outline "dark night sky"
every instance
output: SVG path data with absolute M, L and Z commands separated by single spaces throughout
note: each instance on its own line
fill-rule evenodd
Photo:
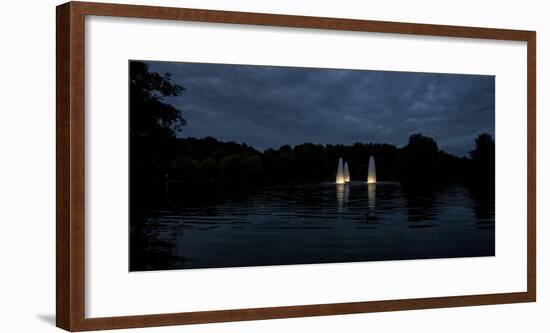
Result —
M 493 76 L 438 74 L 351 70 L 185 63 L 159 62 L 147 62 L 153 71 L 172 74 L 172 81 L 182 85 L 186 90 L 178 97 L 165 100 L 182 111 L 187 124 L 179 136 L 184 137 L 202 137 L 211 136 L 223 141 L 244 142 L 258 149 L 277 148 L 285 144 L 293 145 L 309 142 L 322 144 L 387 143 L 400 147 L 406 144 L 410 134 L 420 132 L 435 139 L 442 150 L 462 157 L 474 148 L 476 136 L 484 131 L 494 135 L 495 84 Z

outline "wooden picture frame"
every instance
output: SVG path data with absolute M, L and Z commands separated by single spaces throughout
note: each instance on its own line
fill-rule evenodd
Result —
M 536 300 L 536 142 L 535 123 L 536 101 L 536 32 L 526 31 L 420 24 L 252 13 L 97 3 L 70 2 L 57 7 L 56 68 L 57 81 L 56 92 L 57 117 L 56 142 L 57 153 L 56 164 L 56 326 L 69 331 L 77 331 L 236 321 L 390 311 L 509 303 L 532 302 Z M 84 226 L 85 196 L 84 181 L 85 155 L 84 151 L 85 129 L 84 79 L 85 45 L 84 19 L 87 15 L 219 23 L 372 32 L 400 34 L 516 41 L 527 42 L 527 162 L 527 271 L 527 292 L 476 295 L 328 304 L 311 304 L 307 305 L 144 315 L 100 318 L 85 318 L 84 279 L 85 261 Z

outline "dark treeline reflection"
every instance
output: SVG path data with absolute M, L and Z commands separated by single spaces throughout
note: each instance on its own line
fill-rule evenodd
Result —
M 402 147 L 384 143 L 357 142 L 351 145 L 306 143 L 259 151 L 245 143 L 223 142 L 212 137 L 200 138 L 177 138 L 176 133 L 185 128 L 186 122 L 180 111 L 163 101 L 164 97 L 179 95 L 186 88 L 172 83 L 169 76 L 151 72 L 145 63 L 132 61 L 130 65 L 130 270 L 142 270 L 199 267 L 221 267 L 255 265 L 494 255 L 494 206 L 495 144 L 491 135 L 484 133 L 472 138 L 476 148 L 466 157 L 458 157 L 442 151 L 435 140 L 419 133 L 411 135 L 407 144 Z M 334 184 L 336 168 L 340 157 L 349 163 L 352 183 L 338 187 Z M 369 156 L 375 157 L 378 184 L 366 187 Z M 420 230 L 437 230 L 419 234 Z M 367 239 L 369 246 L 361 245 Z M 486 228 L 488 233 L 478 233 Z

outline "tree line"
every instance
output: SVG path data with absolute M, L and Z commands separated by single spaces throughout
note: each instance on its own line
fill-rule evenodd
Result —
M 338 159 L 343 158 L 350 165 L 350 175 L 352 180 L 366 180 L 370 155 L 375 157 L 377 169 L 377 177 L 379 181 L 399 181 L 409 183 L 419 182 L 430 183 L 458 183 L 481 182 L 486 183 L 494 180 L 494 140 L 489 134 L 485 133 L 478 136 L 476 140 L 476 148 L 470 153 L 470 157 L 458 157 L 440 150 L 435 140 L 421 134 L 414 134 L 410 136 L 408 144 L 400 148 L 389 144 L 367 143 L 356 143 L 352 145 L 329 144 L 325 145 L 309 143 L 300 144 L 293 147 L 285 145 L 277 149 L 268 149 L 262 152 L 244 143 L 222 142 L 212 137 L 200 138 L 163 138 L 137 137 L 132 140 L 132 166 L 144 178 L 152 178 L 160 180 L 198 182 L 203 181 L 259 181 L 274 182 L 297 181 L 327 181 L 334 180 Z

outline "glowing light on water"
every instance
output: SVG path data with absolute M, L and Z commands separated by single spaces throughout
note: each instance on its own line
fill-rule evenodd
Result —
M 336 176 L 336 184 L 345 184 L 345 180 L 344 171 L 343 162 L 342 158 L 339 158 L 339 159 Z
M 375 184 L 376 182 L 376 172 L 375 161 L 373 156 L 371 156 L 369 160 L 368 172 L 367 183 L 370 184 Z
M 348 164 L 349 163 L 345 162 L 344 167 L 344 178 L 345 182 L 350 182 L 350 177 Z
M 349 198 L 349 186 L 342 184 L 337 184 L 336 187 L 336 194 L 338 206 L 338 211 L 342 213 L 347 205 Z
M 375 207 L 376 197 L 376 183 L 369 183 L 367 186 L 367 193 L 368 203 L 368 207 L 370 211 L 374 211 Z

